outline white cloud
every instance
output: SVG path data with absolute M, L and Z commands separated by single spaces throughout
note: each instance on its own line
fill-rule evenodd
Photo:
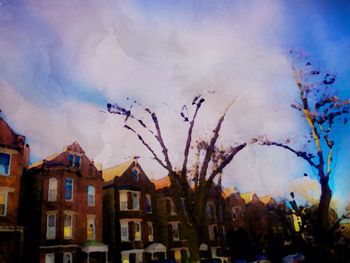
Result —
M 124 97 L 132 97 L 157 110 L 170 151 L 177 164 L 181 161 L 186 125 L 182 123 L 179 114 L 182 105 L 189 102 L 196 93 L 204 93 L 207 99 L 199 116 L 194 137 L 208 138 L 219 116 L 230 101 L 236 100 L 229 112 L 222 131 L 222 145 L 242 141 L 264 133 L 273 139 L 280 140 L 293 136 L 297 138 L 303 131 L 297 115 L 289 107 L 295 96 L 295 90 L 288 63 L 278 37 L 284 23 L 283 13 L 279 4 L 272 2 L 262 4 L 258 2 L 248 4 L 241 2 L 232 6 L 218 6 L 217 16 L 206 16 L 196 21 L 189 20 L 186 14 L 147 15 L 135 5 L 124 2 L 106 1 L 69 1 L 36 1 L 29 2 L 28 10 L 41 19 L 52 32 L 56 48 L 46 49 L 39 63 L 42 80 L 46 74 L 47 80 L 40 90 L 35 85 L 28 87 L 36 97 L 44 88 L 49 102 L 56 96 L 50 90 L 54 84 L 58 90 L 64 88 L 59 79 L 52 79 L 56 69 L 61 69 L 63 74 L 84 84 L 86 89 L 97 90 L 113 101 L 124 102 Z M 132 134 L 122 128 L 122 120 L 117 117 L 99 112 L 99 107 L 68 98 L 64 101 L 64 92 L 58 92 L 61 101 L 57 106 L 48 108 L 44 105 L 37 105 L 21 92 L 16 92 L 17 87 L 12 84 L 2 83 L 3 95 L 0 100 L 5 112 L 21 131 L 30 138 L 32 151 L 37 156 L 42 158 L 57 151 L 74 140 L 78 140 L 89 156 L 103 163 L 104 167 L 116 164 L 133 155 L 141 155 L 145 170 L 157 177 L 165 175 L 158 165 L 148 159 L 149 155 Z M 250 147 L 241 152 L 226 171 L 225 183 L 235 185 L 244 191 L 256 191 L 260 193 L 275 193 L 282 194 L 288 191 L 287 182 L 301 174 L 304 165 L 302 161 L 281 150 L 271 148 Z M 33 50 L 42 50 L 41 44 L 48 41 L 44 38 L 31 43 Z M 35 69 L 28 69 L 31 74 L 23 82 L 35 75 Z M 16 30 L 21 31 L 20 25 Z M 1 46 L 9 51 L 8 47 Z

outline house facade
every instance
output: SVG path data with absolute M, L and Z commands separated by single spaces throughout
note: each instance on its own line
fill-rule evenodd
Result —
M 104 170 L 103 173 L 104 184 L 103 188 L 104 194 L 104 221 L 105 231 L 104 235 L 106 243 L 110 244 L 110 250 L 109 254 L 112 262 L 127 262 L 134 263 L 147 262 L 154 258 L 164 257 L 165 252 L 165 248 L 163 244 L 158 243 L 158 219 L 159 215 L 157 211 L 154 186 L 148 178 L 138 163 L 136 157 L 124 163 Z
M 167 250 L 167 258 L 176 262 L 186 262 L 189 258 L 189 253 L 188 238 L 187 234 L 183 229 L 180 216 L 178 212 L 175 204 L 172 199 L 173 193 L 170 187 L 170 178 L 167 176 L 157 180 L 153 180 L 156 190 L 157 196 L 157 205 L 159 213 L 159 234 L 160 242 L 166 246 Z
M 103 220 L 102 215 L 102 171 L 98 170 L 92 161 L 86 156 L 84 151 L 76 141 L 65 148 L 63 152 L 49 157 L 31 165 L 24 175 L 23 188 L 22 217 L 26 228 L 25 237 L 25 255 L 32 258 L 34 262 L 56 263 L 91 262 L 107 262 L 107 255 L 108 247 L 102 243 Z
M 19 212 L 20 194 L 21 187 L 20 184 L 23 171 L 27 165 L 29 160 L 29 146 L 25 142 L 25 137 L 14 132 L 4 119 L 0 117 L 0 262 L 22 262 L 23 242 L 23 226 L 20 225 L 18 213 Z

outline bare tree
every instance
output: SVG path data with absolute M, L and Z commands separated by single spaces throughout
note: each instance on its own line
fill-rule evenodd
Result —
M 116 104 L 107 104 L 107 109 L 109 113 L 121 115 L 125 118 L 124 127 L 134 133 L 138 139 L 148 150 L 159 165 L 166 169 L 170 179 L 172 191 L 175 193 L 172 197 L 180 216 L 184 229 L 188 234 L 189 239 L 190 259 L 191 262 L 199 262 L 200 258 L 199 253 L 199 248 L 200 242 L 199 238 L 202 224 L 204 220 L 204 214 L 206 201 L 208 192 L 214 181 L 223 170 L 232 160 L 237 153 L 246 147 L 246 142 L 234 145 L 226 149 L 220 148 L 216 145 L 219 137 L 219 133 L 226 114 L 229 107 L 227 107 L 219 119 L 213 131 L 212 136 L 209 141 L 197 141 L 193 142 L 193 131 L 198 113 L 205 100 L 202 96 L 195 96 L 191 104 L 192 113 L 187 112 L 189 108 L 185 105 L 182 107 L 181 116 L 184 122 L 188 124 L 187 136 L 184 149 L 182 166 L 178 169 L 174 167 L 168 153 L 168 148 L 163 137 L 161 127 L 156 112 L 142 106 L 136 102 L 133 103 L 140 107 L 150 119 L 151 123 L 151 129 L 143 119 L 139 118 L 134 115 L 133 106 L 129 109 L 120 106 Z M 146 141 L 144 132 L 148 133 L 154 138 L 155 145 Z M 196 157 L 193 166 L 189 167 L 190 157 L 193 148 L 195 151 L 194 156 Z M 155 149 L 156 145 L 160 146 L 161 154 L 157 153 Z M 137 128 L 141 128 L 141 132 L 137 132 Z
M 298 101 L 290 106 L 301 113 L 301 117 L 305 120 L 310 132 L 306 137 L 309 144 L 308 151 L 294 149 L 290 144 L 290 140 L 283 142 L 278 142 L 269 140 L 265 137 L 259 138 L 261 144 L 269 146 L 276 146 L 287 150 L 306 161 L 317 174 L 321 189 L 321 194 L 318 209 L 318 224 L 322 233 L 329 229 L 330 225 L 329 220 L 329 210 L 332 193 L 329 183 L 332 170 L 333 158 L 335 143 L 334 124 L 341 119 L 345 125 L 347 121 L 346 115 L 349 113 L 350 104 L 350 100 L 342 100 L 338 98 L 338 92 L 334 85 L 337 78 L 334 74 L 323 72 L 306 60 L 307 57 L 297 53 L 291 52 L 292 58 L 292 71 L 297 85 L 298 93 Z

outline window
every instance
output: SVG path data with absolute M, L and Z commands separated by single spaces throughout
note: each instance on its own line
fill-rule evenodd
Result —
M 6 192 L 0 192 L 0 216 L 6 216 L 7 214 L 7 205 L 8 193 Z
M 69 166 L 78 168 L 80 167 L 81 157 L 77 155 L 69 154 L 68 157 Z
M 129 221 L 124 221 L 124 220 L 120 222 L 121 228 L 121 241 L 137 241 L 141 240 L 141 222 Z
M 218 240 L 219 236 L 218 229 L 217 225 L 209 225 L 208 228 L 209 236 L 209 240 Z
M 54 212 L 48 212 L 47 217 L 47 224 L 46 235 L 46 239 L 51 240 L 56 238 L 56 213 Z
M 139 194 L 135 192 L 132 192 L 132 200 L 133 204 L 132 209 L 135 210 L 139 210 Z
M 70 263 L 74 262 L 72 260 L 72 253 L 67 253 L 66 251 L 63 255 L 63 263 Z
M 121 190 L 119 193 L 120 203 L 120 210 L 124 211 L 127 210 L 139 210 L 140 208 L 139 199 L 140 201 L 140 192 L 132 191 Z
M 65 181 L 65 192 L 64 196 L 65 200 L 71 201 L 72 199 L 73 201 L 73 179 L 69 178 L 66 178 Z
M 91 185 L 90 184 L 87 188 L 87 198 L 88 206 L 94 206 L 95 204 L 95 187 Z
M 55 254 L 53 253 L 47 253 L 49 254 L 45 254 L 45 263 L 55 263 Z
M 171 199 L 169 198 L 167 198 L 166 201 L 166 210 L 168 215 L 176 215 L 176 212 L 175 205 Z
M 132 167 L 132 173 L 135 180 L 138 181 L 139 179 L 139 174 L 140 172 L 138 168 L 134 167 L 133 169 Z
M 148 194 L 146 194 L 146 207 L 147 213 L 152 213 L 152 205 L 151 196 Z
M 129 240 L 132 241 L 136 240 L 137 241 L 141 240 L 141 226 L 140 222 L 136 222 L 130 221 L 129 223 L 128 221 L 128 226 Z
M 75 167 L 79 168 L 80 166 L 80 158 L 81 160 L 80 156 L 78 156 L 76 155 L 74 159 L 74 167 Z
M 51 178 L 49 179 L 48 196 L 48 201 L 56 201 L 57 199 L 57 179 L 55 178 Z
M 72 239 L 73 233 L 73 215 L 69 213 L 64 213 L 64 239 Z
M 87 239 L 90 240 L 95 240 L 95 220 L 96 216 L 94 215 L 88 215 L 87 218 Z
M 173 238 L 171 239 L 174 241 L 179 241 L 180 239 L 178 223 L 177 222 L 173 222 L 168 225 L 169 236 Z
M 4 153 L 0 153 L 0 175 L 5 175 L 5 176 L 9 175 L 10 169 L 10 154 Z
M 139 202 L 140 196 L 140 192 L 129 191 L 128 193 L 127 191 L 127 202 L 128 210 L 139 210 L 140 208 Z
M 121 241 L 127 241 L 129 240 L 128 229 L 128 224 L 126 222 L 122 222 L 124 223 L 121 223 Z
M 153 240 L 153 226 L 152 222 L 147 222 L 148 230 L 148 241 L 152 242 Z
M 222 234 L 225 238 L 226 235 L 226 232 L 224 224 L 222 227 L 221 225 Z
M 127 192 L 120 192 L 120 210 L 127 210 L 128 208 L 128 199 Z
M 233 206 L 235 207 L 232 207 L 232 215 L 233 221 L 236 221 L 239 216 L 239 215 L 241 211 L 241 207 L 237 206 Z
M 135 223 L 135 240 L 139 240 L 137 241 L 141 240 L 141 223 L 139 222 L 137 223 Z
M 208 202 L 206 208 L 208 218 L 212 219 L 216 218 L 216 215 L 215 206 L 213 202 Z

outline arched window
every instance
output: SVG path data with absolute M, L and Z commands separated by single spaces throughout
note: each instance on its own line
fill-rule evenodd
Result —
M 88 206 L 94 206 L 95 204 L 95 187 L 91 185 L 88 185 L 87 190 L 87 198 Z
M 51 178 L 49 179 L 48 194 L 48 201 L 56 201 L 57 199 L 57 179 L 55 178 Z

